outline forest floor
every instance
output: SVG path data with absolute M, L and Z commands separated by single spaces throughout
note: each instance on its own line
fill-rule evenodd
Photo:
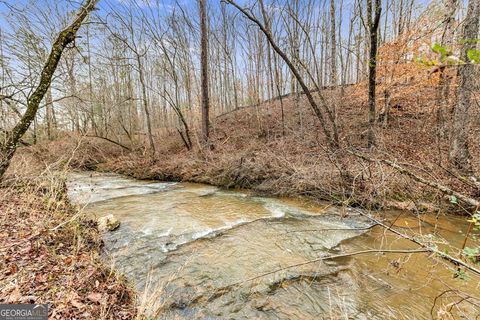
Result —
M 83 217 L 76 208 L 71 205 L 66 197 L 66 190 L 63 178 L 49 174 L 35 177 L 30 176 L 16 177 L 15 181 L 4 182 L 0 191 L 0 303 L 20 303 L 49 304 L 49 319 L 134 319 L 137 313 L 135 294 L 125 279 L 117 274 L 100 257 L 102 241 L 96 226 L 96 222 Z

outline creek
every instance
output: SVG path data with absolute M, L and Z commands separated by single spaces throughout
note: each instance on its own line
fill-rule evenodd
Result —
M 480 292 L 479 277 L 469 274 L 466 281 L 456 274 L 455 266 L 425 253 L 387 253 L 375 252 L 353 255 L 347 253 L 369 250 L 415 250 L 418 246 L 387 231 L 359 213 L 358 209 L 335 207 L 328 203 L 319 203 L 303 199 L 259 197 L 248 191 L 230 191 L 203 184 L 143 181 L 108 173 L 81 172 L 71 174 L 68 185 L 69 195 L 72 201 L 82 207 L 86 214 L 97 217 L 113 214 L 122 224 L 116 231 L 103 233 L 105 259 L 111 260 L 115 268 L 126 275 L 139 291 L 139 303 L 161 319 L 427 319 L 436 318 L 449 310 L 455 318 L 474 319 L 480 312 L 468 299 L 460 302 L 464 294 L 476 296 Z M 414 235 L 423 241 L 455 254 L 463 244 L 468 224 L 465 218 L 446 215 L 425 214 L 415 217 L 411 212 L 385 211 L 374 215 L 405 233 Z M 332 255 L 340 257 L 307 263 L 313 260 Z

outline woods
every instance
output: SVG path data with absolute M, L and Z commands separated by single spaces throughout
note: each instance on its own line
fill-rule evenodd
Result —
M 186 19 L 185 8 L 174 8 L 162 18 L 150 16 L 155 10 L 155 4 L 143 5 L 132 3 L 128 9 L 112 6 L 114 20 L 98 17 L 105 25 L 99 28 L 107 31 L 107 40 L 104 44 L 112 43 L 111 50 L 107 55 L 91 56 L 91 41 L 97 41 L 94 28 L 89 25 L 86 45 L 88 64 L 84 67 L 86 84 L 85 96 L 78 97 L 80 90 L 71 86 L 68 90 L 72 97 L 64 98 L 71 104 L 85 104 L 90 106 L 69 112 L 74 131 L 83 132 L 94 129 L 101 133 L 111 131 L 106 137 L 112 139 L 123 135 L 141 142 L 143 138 L 123 123 L 128 119 L 139 117 L 145 120 L 136 119 L 137 125 L 144 126 L 149 148 L 154 151 L 152 130 L 168 130 L 176 122 L 181 123 L 183 134 L 188 146 L 190 135 L 188 127 L 195 127 L 200 113 L 205 116 L 208 103 L 207 90 L 212 94 L 213 113 L 217 115 L 233 109 L 288 94 L 290 89 L 300 94 L 296 89 L 297 82 L 302 91 L 311 96 L 307 91 L 338 83 L 337 78 L 342 78 L 342 84 L 351 83 L 365 79 L 367 62 L 360 54 L 367 48 L 366 33 L 360 23 L 366 18 L 354 12 L 347 28 L 358 34 L 354 44 L 352 33 L 345 42 L 346 21 L 340 17 L 341 24 L 336 24 L 337 15 L 334 2 L 330 3 L 329 15 L 322 16 L 319 12 L 303 17 L 303 11 L 314 6 L 314 2 L 297 3 L 285 5 L 279 15 L 270 12 L 270 7 L 265 10 L 270 30 L 253 30 L 224 4 L 210 7 L 208 16 L 218 11 L 224 19 L 208 23 L 207 17 L 200 18 L 201 28 Z M 309 102 L 322 125 L 324 133 L 333 144 L 338 144 L 338 131 L 334 105 L 329 106 L 321 96 L 319 101 L 311 97 Z M 118 96 L 118 92 L 107 99 L 104 93 L 94 91 L 101 85 L 119 89 L 119 83 L 129 81 L 126 85 L 137 92 L 131 92 L 139 97 Z M 192 70 L 194 56 L 186 51 L 197 46 L 191 42 L 201 38 L 202 65 L 200 76 Z M 47 103 L 47 112 L 38 115 L 40 128 L 45 121 L 47 133 L 52 131 L 52 105 Z M 113 79 L 100 77 L 100 68 L 107 63 L 114 67 Z M 275 52 L 282 51 L 283 57 L 277 57 L 270 48 L 271 42 L 276 43 L 285 36 L 288 47 L 272 47 Z M 193 100 L 201 82 L 203 112 L 193 107 L 199 100 Z M 133 107 L 139 103 L 143 106 L 141 114 L 123 114 L 126 106 Z M 205 81 L 207 60 L 221 63 L 209 63 L 212 70 L 209 81 Z M 273 35 L 273 29 L 285 26 L 286 34 Z M 396 27 L 384 25 L 384 40 L 391 36 L 389 28 Z M 72 53 L 71 62 L 66 61 L 67 66 L 75 67 L 76 54 Z M 67 83 L 82 87 L 70 73 L 70 79 Z M 123 118 L 119 121 L 110 118 L 113 110 Z M 207 46 L 208 40 L 206 27 L 214 45 L 208 50 Z M 208 83 L 213 78 L 220 80 L 209 90 Z M 142 47 L 147 39 L 157 46 Z M 259 32 L 271 33 L 270 40 L 265 39 Z M 245 76 L 238 71 L 242 65 L 247 67 Z M 353 8 L 369 5 L 360 3 L 352 3 Z M 330 29 L 329 36 L 317 31 Z M 205 10 L 204 3 L 199 2 L 201 13 Z M 247 34 L 237 33 L 241 28 L 246 28 Z M 124 68 L 121 79 L 115 74 Z M 202 117 L 203 129 L 206 133 L 206 121 Z M 80 124 L 79 118 L 91 119 Z M 343 43 L 337 50 L 337 39 Z M 139 86 L 133 86 L 132 81 L 139 81 Z M 175 88 L 175 93 L 169 92 L 170 87 Z M 336 60 L 343 69 L 338 70 Z M 200 38 L 200 28 L 205 36 Z M 122 51 L 128 55 L 117 56 Z M 287 52 L 293 52 L 290 58 Z
M 370 149 L 378 145 L 377 128 L 379 121 L 387 131 L 393 94 L 400 93 L 402 84 L 395 79 L 396 68 L 406 64 L 416 65 L 412 58 L 435 63 L 436 41 L 453 47 L 440 47 L 442 63 L 451 65 L 448 69 L 441 67 L 437 94 L 439 130 L 438 136 L 449 141 L 450 165 L 463 176 L 475 177 L 468 145 L 471 93 L 475 88 L 475 54 L 478 34 L 478 7 L 475 1 L 467 2 L 464 10 L 457 3 L 450 4 L 443 10 L 435 3 L 426 6 L 423 12 L 413 9 L 414 2 L 355 1 L 336 5 L 335 0 L 320 6 L 314 1 L 294 1 L 283 4 L 258 2 L 245 6 L 229 1 L 209 4 L 205 1 L 198 1 L 198 7 L 168 6 L 160 1 L 144 3 L 133 2 L 120 6 L 107 1 L 91 20 L 76 43 L 59 62 L 63 81 L 53 81 L 51 87 L 44 88 L 54 71 L 50 68 L 38 87 L 40 91 L 22 101 L 21 95 L 25 95 L 22 82 L 5 85 L 2 102 L 6 109 L 2 118 L 4 134 L 2 176 L 5 171 L 17 145 L 24 134 L 30 135 L 34 144 L 44 139 L 50 140 L 66 131 L 103 139 L 132 150 L 142 148 L 155 162 L 159 137 L 176 134 L 187 150 L 193 151 L 199 146 L 215 147 L 209 140 L 212 118 L 251 105 L 257 110 L 262 103 L 279 99 L 281 105 L 282 135 L 287 131 L 283 98 L 291 94 L 297 110 L 301 94 L 305 96 L 318 123 L 332 155 L 352 146 L 345 124 L 349 120 L 341 116 L 346 85 L 366 83 L 367 105 L 363 112 L 368 117 L 365 144 Z M 20 45 L 36 52 L 45 52 L 48 47 L 46 40 L 31 30 L 22 37 L 35 39 L 35 45 L 28 41 L 18 44 L 2 31 L 3 80 L 23 81 L 7 63 Z M 444 125 L 449 96 L 453 68 L 459 69 L 452 130 Z M 394 43 L 401 48 L 398 56 L 392 57 L 381 51 Z M 27 33 L 19 23 L 7 20 L 10 32 Z M 439 38 L 429 39 L 432 52 L 419 47 L 431 32 Z M 299 111 L 297 117 L 302 133 L 309 114 Z M 431 19 L 437 9 L 446 21 L 437 27 Z M 28 17 L 5 2 L 4 6 L 12 16 Z M 453 21 L 459 21 L 458 42 L 452 40 L 456 35 L 452 30 Z M 80 16 L 71 27 L 76 33 L 86 16 Z M 20 59 L 30 72 L 34 72 L 28 56 Z M 337 99 L 328 93 L 339 85 L 340 95 Z M 198 10 L 198 20 L 190 18 L 187 11 Z M 260 131 L 270 130 L 258 119 L 257 124 Z M 348 176 L 349 169 L 340 163 L 342 175 Z M 424 19 L 425 29 L 411 22 Z M 11 124 L 18 116 L 23 120 L 16 127 Z M 52 52 L 64 51 L 52 42 Z M 335 156 L 329 155 L 334 162 L 345 162 Z M 58 15 L 63 8 L 51 6 Z M 86 3 L 84 12 L 90 11 L 90 3 Z M 222 19 L 211 20 L 217 13 Z M 454 56 L 459 62 L 452 64 Z
M 27 206 L 20 210 L 52 214 L 59 225 L 77 223 L 76 209 L 69 208 L 69 222 L 63 222 L 53 207 L 67 210 L 62 201 L 53 196 L 43 208 L 34 208 L 32 200 L 70 192 L 67 186 L 50 191 L 52 180 L 47 174 L 71 176 L 72 172 L 89 171 L 94 182 L 96 172 L 121 174 L 138 179 L 175 183 L 195 182 L 227 189 L 248 190 L 258 196 L 285 197 L 320 203 L 325 201 L 353 224 L 363 231 L 371 238 L 379 228 L 408 246 L 393 248 L 352 246 L 350 252 L 329 252 L 290 260 L 248 278 L 258 280 L 276 274 L 281 279 L 267 285 L 273 294 L 289 281 L 284 271 L 339 258 L 354 257 L 355 269 L 365 262 L 357 256 L 386 253 L 421 256 L 447 264 L 457 279 L 477 272 L 480 261 L 479 231 L 480 107 L 480 0 L 326 0 L 206 0 L 184 1 L 158 0 L 85 0 L 81 2 L 45 0 L 0 0 L 0 189 L 10 218 L 13 208 L 6 202 L 11 190 L 24 190 L 14 206 Z M 215 229 L 201 229 L 202 221 L 178 222 L 200 228 L 173 235 L 168 228 L 155 230 L 166 237 L 183 236 L 185 243 L 173 245 L 178 238 L 162 245 L 166 257 L 184 245 L 196 248 L 205 233 L 217 241 L 217 235 L 255 227 L 260 223 L 278 222 L 287 234 L 294 231 L 308 243 L 311 228 L 297 230 L 286 221 L 290 214 L 306 225 L 319 223 L 302 213 L 302 205 L 289 210 L 275 202 L 276 208 L 262 202 L 261 215 L 250 220 L 242 216 Z M 185 300 L 185 308 L 222 299 L 244 286 L 244 280 L 213 286 L 214 299 L 201 291 Z M 136 189 L 124 197 L 147 196 L 161 192 L 154 187 L 131 181 L 112 193 Z M 87 298 L 88 294 L 79 300 L 89 312 L 98 315 L 100 303 Z M 464 304 L 478 302 L 478 297 L 471 292 L 454 291 Z M 113 310 L 133 317 L 134 298 L 125 292 L 129 305 Z M 179 302 L 164 301 L 157 311 L 175 314 Z M 438 217 L 446 217 L 449 235 L 437 234 Z M 396 224 L 405 211 L 418 227 Z M 439 310 L 454 318 L 454 302 L 449 300 Z M 115 282 L 115 300 L 124 293 L 123 281 Z M 90 232 L 89 222 L 80 220 L 77 232 Z M 365 226 L 352 211 L 353 207 L 371 225 Z M 102 190 L 112 181 L 91 183 Z M 217 191 L 205 191 L 205 198 L 218 196 Z M 433 227 L 428 236 L 421 233 L 423 226 Z M 387 261 L 387 268 L 406 261 Z M 87 244 L 81 250 L 101 250 Z M 129 239 L 138 246 L 138 234 Z M 156 297 L 144 303 L 156 305 Z M 436 292 L 440 300 L 445 292 Z M 131 204 L 120 204 L 121 210 Z

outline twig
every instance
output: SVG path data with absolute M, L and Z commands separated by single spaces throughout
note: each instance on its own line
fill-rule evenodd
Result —
M 312 229 L 294 230 L 285 232 L 285 234 L 301 232 L 312 232 L 331 231 L 360 231 L 369 230 L 378 224 L 376 224 L 370 225 L 372 226 L 361 228 L 332 228 L 316 229 Z
M 457 302 L 452 304 L 449 309 L 448 311 L 451 312 L 451 309 L 456 305 L 464 301 L 466 301 L 471 304 L 478 307 L 479 305 L 474 302 L 468 300 L 472 299 L 473 300 L 479 301 L 478 297 L 468 295 L 458 290 L 454 289 L 449 289 L 444 291 L 440 294 L 436 296 L 433 302 L 433 304 L 430 311 L 430 315 L 432 316 L 432 320 L 434 317 L 433 312 L 434 312 L 437 301 L 439 299 L 444 295 L 448 293 L 452 293 L 462 298 Z
M 466 246 L 468 239 L 474 224 L 474 222 L 470 222 L 468 229 L 463 242 L 461 249 L 464 250 Z
M 76 219 L 83 213 L 79 210 L 72 218 L 61 223 L 55 227 L 50 229 L 49 231 L 55 231 L 63 226 L 72 222 L 76 220 Z
M 442 297 L 444 295 L 450 292 L 453 292 L 458 294 L 458 292 L 457 290 L 449 289 L 444 291 L 440 294 L 435 297 L 433 303 L 432 308 L 431 306 L 430 315 L 431 315 L 433 320 L 434 316 L 433 313 L 438 299 Z

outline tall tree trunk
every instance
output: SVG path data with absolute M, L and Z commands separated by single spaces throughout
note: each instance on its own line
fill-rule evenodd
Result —
M 145 113 L 147 128 L 147 133 L 149 141 L 150 151 L 150 155 L 153 161 L 156 151 L 155 148 L 155 144 L 153 138 L 152 127 L 151 122 L 151 118 L 148 106 L 148 99 L 146 85 L 144 72 L 140 54 L 135 51 L 137 63 L 139 75 L 140 85 L 141 83 L 142 101 L 142 105 Z
M 98 135 L 97 131 L 97 127 L 95 121 L 95 114 L 93 98 L 93 90 L 92 69 L 92 63 L 91 59 L 92 59 L 90 44 L 90 32 L 88 24 L 87 26 L 86 32 L 87 42 L 88 66 L 89 89 L 89 99 L 90 115 L 91 127 L 94 132 L 95 135 Z
M 473 170 L 471 164 L 471 158 L 468 146 L 469 118 L 469 110 L 471 103 L 471 98 L 472 92 L 478 80 L 475 76 L 475 67 L 470 63 L 466 63 L 459 66 L 458 73 L 457 104 L 454 111 L 454 116 L 452 136 L 450 150 L 450 158 L 453 165 L 458 171 L 465 175 L 473 175 Z M 461 51 L 461 59 L 468 62 L 468 51 L 476 49 L 477 43 L 475 40 L 479 38 L 480 11 L 480 0 L 470 0 L 468 6 L 467 15 L 464 23 L 462 39 L 464 40 Z
M 281 110 L 282 132 L 282 136 L 285 136 L 285 123 L 284 106 L 283 101 L 282 92 L 280 88 L 280 81 L 279 76 L 277 56 L 273 52 L 273 67 L 270 60 L 269 63 L 270 72 L 272 72 L 272 67 L 274 72 L 274 76 L 271 81 L 272 87 L 272 99 L 274 95 L 273 85 L 275 82 L 276 93 L 279 98 Z M 265 27 L 268 32 L 272 33 L 271 21 L 266 11 L 262 0 L 260 0 L 260 5 L 264 21 L 265 21 Z M 267 49 L 268 55 L 267 59 L 272 59 L 272 55 L 270 51 L 271 47 L 270 43 Z
M 331 79 L 331 84 L 334 88 L 337 84 L 337 63 L 336 65 L 337 58 L 336 47 L 337 49 L 336 36 L 336 17 L 335 4 L 335 0 L 331 0 L 330 3 L 330 8 L 331 26 L 330 30 L 331 30 Z
M 18 143 L 29 127 L 34 120 L 40 104 L 44 96 L 50 87 L 53 75 L 57 67 L 64 49 L 75 40 L 76 34 L 85 19 L 94 8 L 98 0 L 86 0 L 77 14 L 73 22 L 59 33 L 52 47 L 49 55 L 41 73 L 39 84 L 27 100 L 27 109 L 20 120 L 10 132 L 8 132 L 4 143 L 0 147 L 0 179 L 2 178 L 8 167 L 12 158 L 16 151 Z
M 368 70 L 369 71 L 368 88 L 368 103 L 369 113 L 368 111 L 369 124 L 367 142 L 369 148 L 375 147 L 376 142 L 375 135 L 376 113 L 376 82 L 377 60 L 378 32 L 381 13 L 381 0 L 367 0 L 367 26 L 369 30 L 370 40 L 370 46 Z M 375 8 L 374 9 L 372 1 L 374 1 Z M 374 17 L 371 16 L 374 12 Z
M 209 144 L 209 94 L 208 71 L 208 39 L 206 3 L 207 0 L 199 0 L 200 8 L 200 17 L 201 39 L 201 79 L 202 101 L 202 140 L 205 146 Z
M 439 80 L 438 89 L 436 95 L 436 104 L 438 109 L 436 113 L 437 125 L 437 144 L 438 146 L 446 134 L 446 127 L 445 122 L 449 103 L 451 79 L 447 69 L 444 65 L 439 68 Z M 452 46 L 454 38 L 454 31 L 456 10 L 458 5 L 456 0 L 448 0 L 444 2 L 445 8 L 445 14 L 442 18 L 444 22 L 444 27 L 440 43 L 441 45 L 450 49 Z

